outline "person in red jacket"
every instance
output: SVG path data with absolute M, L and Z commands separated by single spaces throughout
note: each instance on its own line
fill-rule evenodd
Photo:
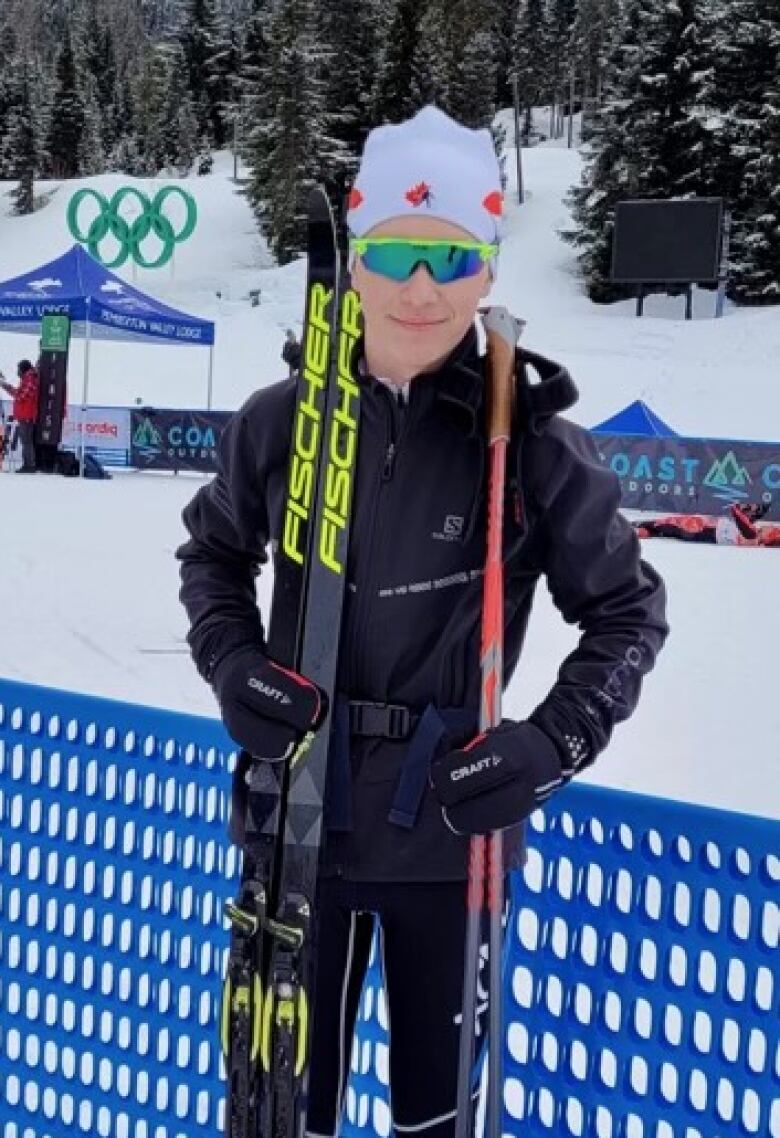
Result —
M 36 471 L 36 462 L 34 438 L 38 409 L 39 386 L 38 373 L 29 360 L 24 359 L 18 362 L 17 371 L 20 383 L 16 388 L 7 382 L 0 372 L 0 386 L 13 397 L 13 416 L 17 423 L 18 435 L 21 443 L 23 461 L 18 473 L 31 473 Z

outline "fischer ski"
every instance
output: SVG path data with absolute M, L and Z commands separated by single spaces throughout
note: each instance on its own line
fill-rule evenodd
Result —
M 231 940 L 222 1006 L 222 1040 L 227 1069 L 226 1138 L 295 1138 L 303 1133 L 315 972 L 312 946 L 324 795 L 346 568 L 359 421 L 359 389 L 351 371 L 355 345 L 361 331 L 357 294 L 343 286 L 335 224 L 325 192 L 317 187 L 309 198 L 307 294 L 302 357 L 293 423 L 284 516 L 274 560 L 275 575 L 268 638 L 269 656 L 311 679 L 328 696 L 329 712 L 317 731 L 309 733 L 288 762 L 271 764 L 257 757 L 250 770 L 242 882 L 237 900 L 225 908 L 231 923 Z
M 313 538 L 299 671 L 327 693 L 330 710 L 322 726 L 289 765 L 290 776 L 268 982 L 263 1010 L 261 1057 L 267 1084 L 262 1106 L 260 1132 L 263 1138 L 300 1138 L 304 1129 L 307 1070 L 315 980 L 313 945 L 317 877 L 330 732 L 330 713 L 334 700 L 357 445 L 359 421 L 359 387 L 352 374 L 353 352 L 361 331 L 359 299 L 350 288 L 338 297 L 337 323 L 331 359 Z

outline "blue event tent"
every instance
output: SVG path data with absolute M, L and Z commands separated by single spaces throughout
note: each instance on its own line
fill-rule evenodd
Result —
M 0 283 L 0 331 L 39 333 L 42 316 L 53 313 L 69 315 L 72 334 L 86 339 L 83 401 L 86 405 L 89 371 L 89 347 L 91 339 L 108 339 L 126 342 L 155 342 L 166 344 L 209 347 L 208 402 L 210 407 L 213 369 L 214 324 L 177 310 L 142 292 L 106 268 L 77 243 L 67 253 L 20 276 Z
M 672 438 L 679 437 L 677 433 L 665 423 L 641 400 L 637 400 L 629 405 L 612 417 L 591 428 L 592 432 L 613 434 L 627 436 Z

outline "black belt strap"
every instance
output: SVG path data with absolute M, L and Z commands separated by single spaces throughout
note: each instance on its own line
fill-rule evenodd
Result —
M 363 737 L 374 737 L 400 740 L 408 738 L 421 716 L 413 714 L 409 706 L 398 704 L 386 704 L 368 701 L 350 700 L 348 705 L 349 711 L 349 735 Z
M 331 760 L 329 764 L 328 828 L 347 833 L 353 829 L 349 737 L 374 737 L 409 742 L 388 820 L 395 825 L 408 829 L 414 826 L 424 795 L 432 758 L 448 734 L 463 733 L 476 728 L 477 713 L 462 708 L 440 709 L 430 703 L 421 714 L 404 705 L 352 700 L 339 695 L 334 709 Z

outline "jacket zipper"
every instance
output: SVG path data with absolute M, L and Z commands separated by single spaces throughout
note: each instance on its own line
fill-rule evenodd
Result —
M 392 478 L 394 467 L 394 463 L 396 451 L 396 445 L 395 441 L 391 440 L 386 448 L 385 459 L 381 479 L 383 482 L 388 481 Z
M 374 507 L 372 511 L 366 558 L 368 571 L 363 590 L 366 600 L 361 600 L 361 591 L 358 585 L 357 597 L 358 605 L 354 623 L 353 658 L 358 665 L 354 670 L 353 674 L 356 678 L 365 682 L 368 678 L 368 669 L 364 647 L 369 626 L 375 582 L 375 575 L 371 571 L 377 559 L 374 556 L 374 545 L 379 504 L 383 486 L 392 479 L 400 440 L 403 433 L 403 425 L 399 425 L 396 406 L 387 406 L 390 417 L 390 427 L 374 498 Z M 383 397 L 389 401 L 394 398 L 386 389 Z M 410 413 L 407 406 L 406 417 Z

